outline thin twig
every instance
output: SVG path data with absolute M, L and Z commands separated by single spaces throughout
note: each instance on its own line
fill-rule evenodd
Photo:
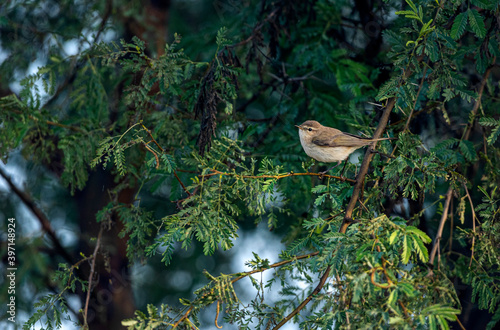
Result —
M 453 200 L 450 202 L 452 203 L 450 207 L 452 211 L 452 215 L 450 218 L 450 229 L 449 236 L 448 249 L 451 253 L 453 246 L 453 235 L 454 225 L 453 208 Z
M 452 195 L 453 191 L 452 187 L 449 187 L 449 188 L 446 195 L 446 200 L 442 215 L 436 236 L 431 253 L 429 261 L 429 264 L 433 265 L 436 253 L 439 246 L 440 241 L 442 234 L 445 222 L 448 217 L 448 213 L 450 205 Z
M 317 176 L 321 178 L 323 177 L 337 179 L 342 181 L 346 181 L 354 183 L 356 182 L 355 180 L 344 178 L 338 176 L 334 176 L 326 174 L 308 172 L 304 173 L 298 173 L 290 172 L 285 174 L 271 175 L 261 175 L 257 176 L 253 175 L 241 175 L 234 173 L 222 172 L 214 169 L 210 169 L 211 173 L 203 175 L 199 175 L 199 177 L 209 177 L 217 175 L 234 176 L 240 178 L 258 179 L 262 179 L 269 178 L 278 180 L 283 178 L 297 176 Z
M 145 143 L 144 144 L 145 148 L 152 153 L 155 158 L 156 162 L 156 164 L 155 168 L 158 169 L 160 164 L 160 163 L 157 153 Z
M 458 317 L 456 317 L 456 321 L 459 325 L 462 330 L 466 330 L 466 329 L 462 324 Z
M 495 65 L 490 65 L 487 69 L 483 75 L 479 88 L 478 92 L 478 96 L 474 104 L 472 111 L 471 110 L 472 116 L 472 121 L 468 123 L 467 127 L 464 132 L 462 140 L 468 140 L 472 131 L 474 124 L 475 119 L 477 115 L 478 110 L 481 104 L 481 100 L 484 89 L 490 73 L 494 66 Z M 473 230 L 474 234 L 472 240 L 471 257 L 469 267 L 471 266 L 474 255 L 475 239 L 475 224 L 477 219 L 471 197 L 465 184 L 464 183 L 464 187 L 471 206 L 471 208 L 473 215 Z M 494 57 L 492 63 L 495 63 L 496 57 Z
M 187 319 L 193 308 L 193 305 L 191 305 L 184 315 L 173 325 L 173 328 L 176 328 L 183 320 Z
M 266 270 L 279 267 L 292 262 L 298 260 L 309 258 L 315 256 L 319 254 L 319 252 L 315 252 L 308 254 L 295 257 L 292 259 L 279 262 L 269 265 L 268 267 L 256 269 L 254 270 L 242 273 L 242 275 L 232 280 L 231 283 L 233 284 L 243 278 L 258 272 L 263 272 Z
M 144 126 L 146 125 L 142 124 L 141 124 L 144 129 L 148 134 L 157 147 L 161 150 L 162 153 L 166 153 L 165 152 L 164 148 L 162 148 L 153 136 L 149 129 Z M 185 192 L 188 196 L 192 196 L 192 194 L 188 191 L 186 187 L 180 179 L 178 175 L 177 174 L 175 169 L 172 169 L 172 171 L 175 177 Z
M 485 86 L 490 73 L 494 66 L 495 65 L 490 65 L 487 69 L 484 74 L 480 84 L 478 92 L 478 96 L 474 104 L 474 106 L 472 110 L 472 114 L 473 120 L 469 123 L 464 135 L 463 139 L 468 140 L 473 127 L 476 116 L 481 103 L 481 100 L 484 89 Z M 495 63 L 496 59 L 496 57 L 494 57 L 492 63 Z
M 36 122 L 44 122 L 48 125 L 51 126 L 55 126 L 65 128 L 73 131 L 85 133 L 87 132 L 79 127 L 67 125 L 52 121 L 48 120 L 41 120 L 38 118 L 32 115 L 28 115 L 28 118 Z M 12 112 L 16 114 L 21 114 L 23 115 L 26 114 L 19 110 L 18 110 L 13 109 L 9 111 Z M 16 101 L 20 103 L 19 99 L 14 95 L 16 97 Z
M 95 262 L 97 257 L 97 253 L 99 249 L 103 230 L 103 229 L 102 225 L 98 234 L 97 240 L 93 255 L 92 256 L 92 261 L 91 266 L 88 283 L 87 293 L 84 311 L 84 328 L 88 329 L 87 317 L 88 315 L 88 309 L 90 298 L 92 286 L 92 284 L 95 268 Z
M 425 76 L 429 61 L 429 59 L 424 67 L 422 75 L 422 78 L 419 85 L 419 88 L 415 97 L 414 103 L 404 128 L 403 132 L 406 132 L 408 129 L 409 124 L 411 120 L 416 107 L 419 96 L 422 90 L 423 86 L 426 76 Z
M 398 302 L 402 308 L 404 313 L 407 318 L 409 318 L 410 317 L 408 311 L 404 305 L 401 300 L 398 300 Z
M 248 38 L 244 40 L 234 44 L 226 46 L 228 48 L 234 48 L 246 44 L 251 41 L 255 37 L 255 33 L 263 28 L 265 22 L 268 22 L 277 12 L 280 8 L 276 8 L 262 21 L 257 25 L 253 28 L 252 33 Z M 223 51 L 223 50 L 224 49 L 220 50 Z
M 472 263 L 474 256 L 475 239 L 476 233 L 476 223 L 477 217 L 475 212 L 473 203 L 471 197 L 465 184 L 464 185 L 465 191 L 468 198 L 470 204 L 473 217 L 473 234 L 472 241 L 471 254 L 469 266 L 470 267 Z
M 386 289 L 391 287 L 394 285 L 387 276 L 388 282 L 389 283 L 383 284 L 377 283 L 375 279 L 376 271 L 378 270 L 382 270 L 386 274 L 385 270 L 381 267 L 371 268 L 371 273 L 370 278 L 371 282 L 373 285 L 383 289 Z

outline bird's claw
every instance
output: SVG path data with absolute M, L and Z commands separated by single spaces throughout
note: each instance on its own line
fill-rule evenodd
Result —
M 319 179 L 322 179 L 323 178 L 323 174 L 324 175 L 329 171 L 324 171 L 322 172 L 318 172 L 319 176 Z

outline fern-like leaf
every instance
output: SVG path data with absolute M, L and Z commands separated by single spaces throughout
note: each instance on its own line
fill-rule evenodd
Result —
M 474 33 L 475 33 L 477 37 L 482 39 L 484 38 L 486 34 L 486 30 L 483 17 L 481 16 L 477 10 L 473 9 L 469 10 L 468 11 L 468 17 L 470 25 Z
M 451 31 L 451 37 L 456 40 L 460 38 L 463 34 L 465 31 L 465 27 L 466 29 L 468 15 L 465 13 L 460 13 L 462 14 L 457 15 L 452 26 Z

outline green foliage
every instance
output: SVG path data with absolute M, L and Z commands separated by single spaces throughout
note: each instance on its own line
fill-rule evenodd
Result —
M 4 137 L 0 146 L 0 157 L 4 162 L 8 160 L 9 151 L 18 147 L 26 133 L 26 128 L 24 124 L 24 119 L 30 115 L 30 109 L 22 102 L 19 99 L 16 95 L 13 94 L 0 99 L 0 106 L 2 110 L 2 129 Z
M 269 251 L 282 260 L 274 263 L 255 252 L 251 260 L 237 260 L 252 270 L 216 276 L 192 267 L 193 288 L 174 295 L 188 297 L 173 301 L 157 284 L 155 295 L 146 292 L 145 312 L 138 310 L 121 324 L 131 329 L 175 328 L 186 329 L 206 327 L 200 313 L 216 305 L 215 323 L 224 321 L 243 329 L 273 328 L 284 319 L 305 329 L 364 328 L 449 329 L 457 319 L 471 318 L 461 306 L 462 287 L 470 288 L 475 306 L 491 313 L 490 330 L 500 319 L 500 215 L 496 188 L 500 183 L 500 137 L 498 66 L 499 51 L 498 4 L 489 0 L 474 0 L 467 3 L 406 0 L 406 8 L 395 2 L 376 3 L 367 11 L 348 1 L 293 1 L 242 2 L 236 10 L 216 21 L 200 7 L 205 22 L 198 27 L 190 15 L 170 15 L 180 22 L 167 30 L 183 30 L 184 40 L 176 32 L 164 47 L 164 39 L 147 40 L 149 32 L 123 40 L 91 42 L 80 29 L 66 39 L 64 33 L 27 28 L 55 42 L 45 54 L 46 62 L 34 73 L 21 80 L 21 92 L 0 98 L 1 158 L 5 161 L 19 150 L 30 166 L 42 169 L 74 195 L 75 203 L 89 195 L 103 207 L 95 215 L 96 222 L 108 236 L 112 227 L 125 242 L 128 261 L 151 264 L 162 259 L 161 270 L 174 271 L 184 249 L 216 258 L 239 244 L 239 233 L 263 222 L 287 244 L 283 251 Z M 372 136 L 378 124 L 384 129 L 381 136 L 397 137 L 360 150 L 347 160 L 346 180 L 337 179 L 342 167 L 318 176 L 324 164 L 308 158 L 302 150 L 294 125 L 311 118 L 344 131 Z M 79 265 L 93 256 L 55 272 L 59 293 L 41 296 L 25 327 L 59 328 L 68 313 L 66 298 L 92 288 L 76 274 Z M 91 3 L 80 12 L 97 13 L 103 20 L 97 36 L 126 17 L 127 21 L 112 31 L 130 31 L 129 15 L 114 7 L 101 13 L 103 4 Z M 51 209 L 42 189 L 20 199 L 32 208 Z M 76 55 L 66 56 L 60 46 L 72 37 L 85 42 Z M 1 40 L 13 54 L 25 53 L 18 42 Z M 15 69 L 0 65 L 0 74 L 13 81 Z M 254 297 L 240 293 L 236 281 L 256 292 Z M 33 15 L 30 5 L 12 4 L 22 12 Z M 449 189 L 452 202 L 445 208 L 442 195 Z M 22 15 L 17 12 L 8 18 L 13 27 Z M 266 281 L 259 275 L 264 272 L 273 274 Z M 107 177 L 106 184 L 96 183 L 100 176 Z M 373 147 L 377 153 L 359 156 Z M 368 158 L 370 164 L 355 163 Z M 298 316 L 287 319 L 298 308 Z
M 453 25 L 451 31 L 451 37 L 456 40 L 462 37 L 465 31 L 468 22 L 475 35 L 479 38 L 484 38 L 486 34 L 486 30 L 485 26 L 484 19 L 478 11 L 474 9 L 470 9 L 465 12 L 459 14 L 455 17 Z
M 384 170 L 384 178 L 388 183 L 388 188 L 391 194 L 395 195 L 400 195 L 406 198 L 417 200 L 422 193 L 434 193 L 437 180 L 445 178 L 449 175 L 449 169 L 463 158 L 455 150 L 449 155 L 440 152 L 447 144 L 438 145 L 429 152 L 424 149 L 418 136 L 401 133 L 398 138 L 397 145 L 400 151 L 399 155 L 395 158 L 390 160 Z
M 489 193 L 479 186 L 479 188 L 484 195 L 482 199 L 482 203 L 477 206 L 476 210 L 483 222 L 480 233 L 468 230 L 461 234 L 467 237 L 479 236 L 482 238 L 477 243 L 474 254 L 469 262 L 462 258 L 458 264 L 464 271 L 459 273 L 464 282 L 471 285 L 472 289 L 472 297 L 473 301 L 477 302 L 480 309 L 488 309 L 490 313 L 495 314 L 488 326 L 490 330 L 498 320 L 500 297 L 500 289 L 498 285 L 500 264 L 499 260 L 500 254 L 498 250 L 498 239 L 493 232 L 500 229 L 499 221 L 500 217 L 499 208 L 499 200 L 495 198 L 496 187 Z
M 482 117 L 484 118 L 480 118 L 479 123 L 483 126 L 489 127 L 493 127 L 492 130 L 491 134 L 487 137 L 487 141 L 489 145 L 493 145 L 497 140 L 500 135 L 500 120 L 495 120 L 494 118 L 488 117 Z
M 467 26 L 468 20 L 469 15 L 465 12 L 457 15 L 454 20 L 451 30 L 450 34 L 452 38 L 456 40 L 458 39 L 464 34 L 466 26 Z
M 484 38 L 486 34 L 486 30 L 484 21 L 483 17 L 479 14 L 477 10 L 473 9 L 472 9 L 468 11 L 468 16 L 470 25 L 472 29 L 472 30 L 478 38 Z
M 422 28 L 420 29 L 418 38 L 415 41 L 411 40 L 406 43 L 406 46 L 413 44 L 416 46 L 419 42 L 431 32 L 435 29 L 435 27 L 431 27 L 432 19 L 425 23 L 424 24 L 423 17 L 423 11 L 422 6 L 416 7 L 414 3 L 410 0 L 406 0 L 407 4 L 410 6 L 411 10 L 409 11 L 398 11 L 394 14 L 399 15 L 403 15 L 407 18 L 414 19 L 422 24 Z
M 194 292 L 196 299 L 192 301 L 184 298 L 180 299 L 181 304 L 188 307 L 192 314 L 197 315 L 201 309 L 217 301 L 217 304 L 227 304 L 229 309 L 233 304 L 239 302 L 231 282 L 231 276 L 222 274 L 218 277 L 214 277 L 205 270 L 204 274 L 210 281 L 210 283 Z M 180 314 L 181 310 L 177 310 L 162 304 L 160 312 L 154 305 L 147 305 L 148 315 L 136 310 L 136 318 L 126 320 L 122 321 L 122 325 L 127 327 L 127 329 L 152 329 L 164 326 L 173 326 L 176 318 L 176 314 Z M 180 325 L 179 329 L 189 329 L 193 327 L 198 327 L 200 323 L 195 315 L 194 320 L 186 319 Z
M 116 209 L 124 224 L 124 229 L 120 232 L 119 236 L 123 238 L 127 236 L 130 243 L 127 246 L 127 257 L 131 260 L 144 258 L 145 251 L 151 244 L 155 234 L 157 233 L 158 228 L 157 221 L 154 220 L 152 212 L 146 212 L 141 208 L 134 206 L 128 207 L 122 206 Z
M 172 325 L 175 320 L 175 316 L 169 316 L 169 314 L 175 315 L 180 312 L 170 307 L 162 304 L 160 309 L 151 304 L 147 305 L 147 315 L 139 310 L 135 311 L 136 318 L 127 319 L 122 321 L 122 325 L 126 327 L 131 330 L 134 329 L 152 329 L 159 328 L 167 326 Z M 179 329 L 188 329 L 188 325 L 179 327 Z
M 422 315 L 419 315 L 419 319 L 422 324 L 428 324 L 430 329 L 438 329 L 438 324 L 440 329 L 449 329 L 447 320 L 452 321 L 456 320 L 456 315 L 460 313 L 460 311 L 456 309 L 445 306 L 439 305 L 433 305 L 426 308 L 422 311 Z
M 190 191 L 197 191 L 197 194 L 189 196 L 181 202 L 181 210 L 175 214 L 162 218 L 160 227 L 166 232 L 158 238 L 156 243 L 146 249 L 150 254 L 154 254 L 158 246 L 167 247 L 163 253 L 163 261 L 169 264 L 175 241 L 182 242 L 182 248 L 188 248 L 194 238 L 204 243 L 204 254 L 213 254 L 219 245 L 226 251 L 233 246 L 233 240 L 237 238 L 238 225 L 236 220 L 243 212 L 260 218 L 272 209 L 283 211 L 280 206 L 283 202 L 277 181 L 273 176 L 278 176 L 282 171 L 281 166 L 274 166 L 269 160 L 264 159 L 258 168 L 256 160 L 250 160 L 250 166 L 246 166 L 244 152 L 236 142 L 227 138 L 214 141 L 214 145 L 205 159 L 194 152 L 183 161 L 201 167 L 201 176 L 193 178 L 193 184 L 186 188 Z M 223 172 L 227 163 L 232 165 L 232 170 Z
M 67 303 L 64 295 L 67 291 L 75 293 L 78 285 L 80 289 L 86 290 L 86 281 L 79 280 L 79 278 L 75 273 L 79 266 L 73 266 L 69 267 L 65 264 L 59 264 L 59 269 L 54 273 L 52 282 L 63 286 L 57 288 L 60 290 L 58 294 L 48 294 L 33 305 L 36 311 L 26 322 L 23 326 L 23 329 L 30 329 L 39 324 L 46 329 L 59 329 L 62 325 L 62 320 L 72 320 L 67 316 L 68 310 Z
M 429 257 L 427 250 L 424 245 L 424 243 L 430 243 L 431 239 L 423 232 L 417 228 L 409 226 L 403 229 L 399 228 L 390 235 L 389 242 L 391 244 L 395 244 L 402 247 L 402 261 L 405 265 L 409 262 L 410 258 L 410 252 L 415 251 L 421 262 L 428 262 Z

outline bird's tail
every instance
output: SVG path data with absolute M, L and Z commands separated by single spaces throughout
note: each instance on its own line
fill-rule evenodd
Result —
M 376 139 L 371 139 L 373 143 L 374 142 L 386 140 L 397 140 L 397 138 L 380 138 Z

